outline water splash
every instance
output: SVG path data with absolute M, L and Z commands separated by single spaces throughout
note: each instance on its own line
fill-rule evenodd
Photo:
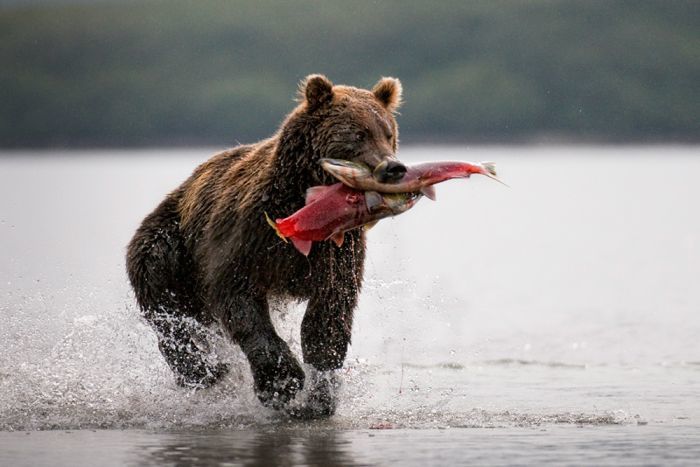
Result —
M 263 408 L 252 391 L 252 380 L 243 353 L 211 328 L 207 337 L 218 357 L 231 364 L 231 371 L 220 383 L 207 390 L 186 390 L 175 385 L 173 377 L 158 351 L 155 335 L 143 321 L 128 295 L 120 308 L 96 311 L 89 299 L 57 313 L 63 320 L 60 334 L 40 358 L 19 358 L 19 354 L 1 363 L 0 372 L 0 430 L 24 430 L 106 428 L 190 429 L 239 428 L 295 423 L 283 415 Z M 425 383 L 433 371 L 461 371 L 466 367 L 459 364 L 441 364 L 424 366 L 407 363 L 406 367 L 422 373 L 413 376 L 404 395 L 397 397 L 396 379 L 398 367 L 385 367 L 355 357 L 338 373 L 340 405 L 336 416 L 323 423 L 339 428 L 365 428 L 380 424 L 403 428 L 513 426 L 554 423 L 593 424 L 626 423 L 628 415 L 572 413 L 538 414 L 462 407 L 456 410 L 450 408 L 456 391 L 446 386 L 434 389 Z M 277 303 L 274 307 L 278 332 L 287 339 L 295 353 L 300 351 L 298 332 L 304 304 L 285 306 Z M 34 333 L 15 334 L 14 348 L 33 340 L 49 329 L 39 326 Z M 32 298 L 23 303 L 23 309 L 44 309 L 46 302 Z M 16 312 L 11 315 L 14 330 L 26 325 L 25 314 Z M 302 403 L 309 394 L 302 392 L 297 399 Z

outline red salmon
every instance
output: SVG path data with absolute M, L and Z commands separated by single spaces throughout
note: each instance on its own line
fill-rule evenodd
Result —
M 290 239 L 295 247 L 304 255 L 308 255 L 313 242 L 331 239 L 339 246 L 343 244 L 344 232 L 364 225 L 376 223 L 380 219 L 402 213 L 413 207 L 422 195 L 414 193 L 381 194 L 373 191 L 364 192 L 353 189 L 341 183 L 328 186 L 318 186 L 307 189 L 305 206 L 286 218 L 273 220 L 265 213 L 267 221 L 283 240 Z
M 485 162 L 474 164 L 468 162 L 452 161 L 429 162 L 416 164 L 407 167 L 407 171 L 401 180 L 394 182 L 380 182 L 374 177 L 372 172 L 366 165 L 341 159 L 321 159 L 322 167 L 347 186 L 360 190 L 370 190 L 385 193 L 421 192 L 429 198 L 435 200 L 435 191 L 433 185 L 453 178 L 467 178 L 474 174 L 481 174 L 503 183 L 496 175 L 495 164 L 491 162 Z M 374 171 L 382 171 L 382 163 Z

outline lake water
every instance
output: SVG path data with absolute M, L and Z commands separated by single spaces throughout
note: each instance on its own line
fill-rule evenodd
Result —
M 286 465 L 575 464 L 689 464 L 700 456 L 700 148 L 651 146 L 645 147 L 406 147 L 400 153 L 406 162 L 433 159 L 493 160 L 510 189 L 478 176 L 439 184 L 437 203 L 424 199 L 409 213 L 383 222 L 370 231 L 365 284 L 345 368 L 337 416 L 325 421 L 297 423 L 260 407 L 252 391 L 252 381 L 240 350 L 224 341 L 217 341 L 217 352 L 234 367 L 223 383 L 204 391 L 178 389 L 157 349 L 154 334 L 139 318 L 124 272 L 125 245 L 144 216 L 214 150 L 0 152 L 0 343 L 0 465 L 184 465 Z M 294 305 L 275 312 L 279 333 L 298 351 L 302 305 Z

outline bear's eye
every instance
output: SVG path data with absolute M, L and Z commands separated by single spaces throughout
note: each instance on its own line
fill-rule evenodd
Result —
M 361 142 L 365 140 L 367 136 L 367 134 L 366 132 L 362 130 L 357 130 L 359 131 L 356 131 L 354 136 L 356 142 Z
M 387 134 L 386 132 L 386 137 L 388 141 L 391 141 L 393 137 L 393 133 L 389 132 Z

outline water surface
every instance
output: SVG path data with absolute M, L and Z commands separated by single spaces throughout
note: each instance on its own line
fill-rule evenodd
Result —
M 53 153 L 3 153 L 0 162 L 0 339 L 5 345 L 0 361 L 0 444 L 0 463 L 35 465 L 87 463 L 97 455 L 107 463 L 179 463 L 190 453 L 202 462 L 264 462 L 266 455 L 311 464 L 358 464 L 486 462 L 533 463 L 561 460 L 570 463 L 629 462 L 667 463 L 697 458 L 700 420 L 700 224 L 700 158 L 695 147 L 631 147 L 469 148 L 417 147 L 402 149 L 403 160 L 456 159 L 496 161 L 509 189 L 484 178 L 448 182 L 437 187 L 438 201 L 423 200 L 411 211 L 371 229 L 364 290 L 356 316 L 352 347 L 342 374 L 341 403 L 334 419 L 308 424 L 292 422 L 259 406 L 251 389 L 252 381 L 239 349 L 218 338 L 218 355 L 233 363 L 233 371 L 219 386 L 201 392 L 178 389 L 157 350 L 155 337 L 139 317 L 124 274 L 124 248 L 141 219 L 213 150 L 94 151 Z M 297 350 L 304 303 L 274 310 L 278 331 Z

